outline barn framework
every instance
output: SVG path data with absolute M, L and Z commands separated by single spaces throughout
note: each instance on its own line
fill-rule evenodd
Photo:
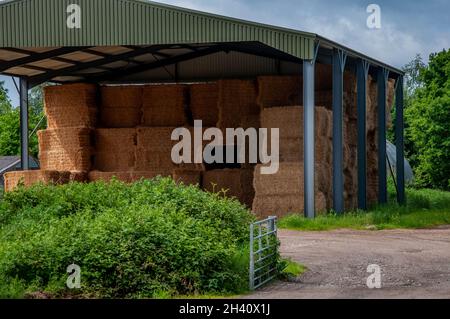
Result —
M 343 137 L 343 75 L 345 70 L 354 72 L 357 76 L 358 184 L 358 207 L 363 210 L 367 209 L 366 99 L 368 74 L 376 78 L 378 87 L 378 145 L 379 203 L 387 203 L 386 132 L 386 87 L 389 79 L 396 80 L 396 136 L 397 158 L 404 158 L 403 72 L 382 62 L 315 34 L 267 25 L 140 0 L 13 0 L 0 3 L 0 74 L 20 78 L 21 157 L 24 171 L 29 169 L 28 154 L 28 90 L 43 83 L 50 82 L 63 84 L 76 82 L 109 83 L 174 82 L 198 81 L 231 77 L 249 77 L 261 74 L 299 74 L 303 76 L 303 86 L 304 124 L 304 165 L 305 215 L 312 219 L 315 215 L 314 176 L 315 146 L 315 66 L 317 62 L 332 65 L 333 103 L 333 209 L 339 213 L 344 212 Z M 397 174 L 397 201 L 405 204 L 404 166 L 403 161 L 398 161 Z

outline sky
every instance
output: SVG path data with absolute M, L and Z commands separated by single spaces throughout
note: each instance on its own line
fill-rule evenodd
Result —
M 420 54 L 427 62 L 429 54 L 450 48 L 450 1 L 446 0 L 399 0 L 395 1 L 381 0 L 364 1 L 360 0 L 157 0 L 163 3 L 259 22 L 315 33 L 345 45 L 396 67 L 400 68 L 414 58 L 416 54 Z M 371 29 L 367 27 L 367 19 L 370 14 L 366 10 L 369 4 L 378 4 L 381 10 L 381 29 Z M 15 88 L 10 79 L 0 76 L 0 81 L 6 80 L 6 84 L 14 105 L 18 104 L 18 99 Z

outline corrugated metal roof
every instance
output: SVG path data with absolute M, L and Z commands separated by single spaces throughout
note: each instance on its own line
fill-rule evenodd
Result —
M 139 0 L 18 0 L 6 2 L 0 5 L 0 27 L 2 31 L 0 35 L 0 47 L 42 47 L 140 45 L 200 43 L 257 41 L 302 59 L 311 59 L 314 53 L 314 43 L 316 36 L 313 34 L 220 16 L 152 2 Z M 68 16 L 67 7 L 71 4 L 78 4 L 81 8 L 81 29 L 68 29 L 66 22 Z

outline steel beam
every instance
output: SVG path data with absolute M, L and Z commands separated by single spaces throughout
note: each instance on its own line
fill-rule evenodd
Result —
M 0 73 L 11 68 L 16 67 L 35 62 L 56 57 L 60 55 L 63 55 L 82 50 L 84 48 L 64 47 L 57 49 L 48 51 L 40 53 L 24 50 L 12 48 L 4 48 L 0 49 L 8 51 L 23 54 L 28 54 L 29 56 L 12 60 L 13 61 L 2 62 L 0 65 Z
M 367 210 L 367 136 L 366 124 L 367 100 L 367 83 L 370 64 L 365 60 L 360 59 L 357 64 L 357 121 L 358 147 L 357 145 L 358 153 L 358 195 L 358 208 L 362 210 Z
M 28 84 L 25 79 L 21 79 L 20 82 L 20 128 L 21 150 L 21 164 L 22 170 L 29 170 L 29 136 L 28 107 Z
M 155 52 L 166 47 L 162 45 L 155 46 L 142 48 L 132 51 L 120 54 L 115 55 L 111 55 L 107 57 L 89 62 L 87 62 L 65 68 L 54 70 L 44 74 L 35 76 L 29 78 L 29 85 L 33 87 L 40 84 L 59 76 L 76 75 L 78 74 L 73 74 L 85 69 L 94 68 L 115 62 Z
M 224 47 L 221 45 L 214 45 L 209 48 L 191 52 L 184 54 L 164 59 L 159 60 L 142 65 L 134 66 L 123 70 L 114 70 L 110 72 L 106 72 L 102 74 L 93 76 L 86 76 L 87 81 L 98 82 L 113 80 L 135 74 L 159 68 L 189 60 L 216 53 L 224 50 Z
M 303 60 L 303 92 L 304 114 L 304 185 L 304 207 L 305 217 L 311 219 L 315 218 L 315 66 L 317 54 L 320 45 L 317 42 L 315 55 L 312 60 Z
M 343 169 L 344 171 L 343 162 L 343 75 L 345 68 L 347 54 L 341 50 L 335 49 L 333 53 L 332 75 L 333 79 L 333 100 L 332 104 L 333 108 L 333 208 L 335 212 L 340 214 L 344 212 L 344 180 Z
M 379 180 L 378 191 L 379 191 L 378 198 L 380 204 L 386 204 L 388 200 L 387 195 L 387 185 L 386 144 L 386 111 L 387 89 L 387 82 L 389 74 L 389 70 L 382 68 L 378 68 L 377 74 L 378 94 L 378 182 Z
M 397 80 L 396 89 L 396 151 L 397 151 L 396 155 L 397 161 L 396 165 L 397 179 L 397 200 L 400 205 L 406 204 L 405 187 L 405 181 L 404 148 L 404 97 L 403 76 L 399 76 Z

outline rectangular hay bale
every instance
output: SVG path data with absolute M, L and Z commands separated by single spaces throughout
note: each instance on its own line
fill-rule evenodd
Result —
M 190 86 L 190 108 L 194 120 L 203 120 L 203 126 L 217 127 L 216 126 L 219 119 L 219 112 L 218 103 L 219 89 L 218 85 L 215 81 L 214 83 L 208 83 L 194 84 Z
M 172 127 L 184 126 L 187 122 L 186 109 L 185 111 L 187 91 L 188 87 L 185 85 L 149 85 L 143 87 L 143 93 L 142 122 L 144 126 L 157 127 Z
M 20 185 L 27 187 L 31 186 L 38 183 L 59 185 L 68 183 L 71 179 L 71 173 L 69 172 L 54 171 L 42 170 L 32 170 L 30 171 L 20 171 L 8 172 L 4 174 L 5 188 L 5 192 L 9 192 L 13 191 Z
M 102 86 L 100 92 L 101 90 L 101 105 L 102 109 L 113 108 L 121 108 L 140 109 L 143 104 L 143 86 L 132 85 L 134 86 Z

